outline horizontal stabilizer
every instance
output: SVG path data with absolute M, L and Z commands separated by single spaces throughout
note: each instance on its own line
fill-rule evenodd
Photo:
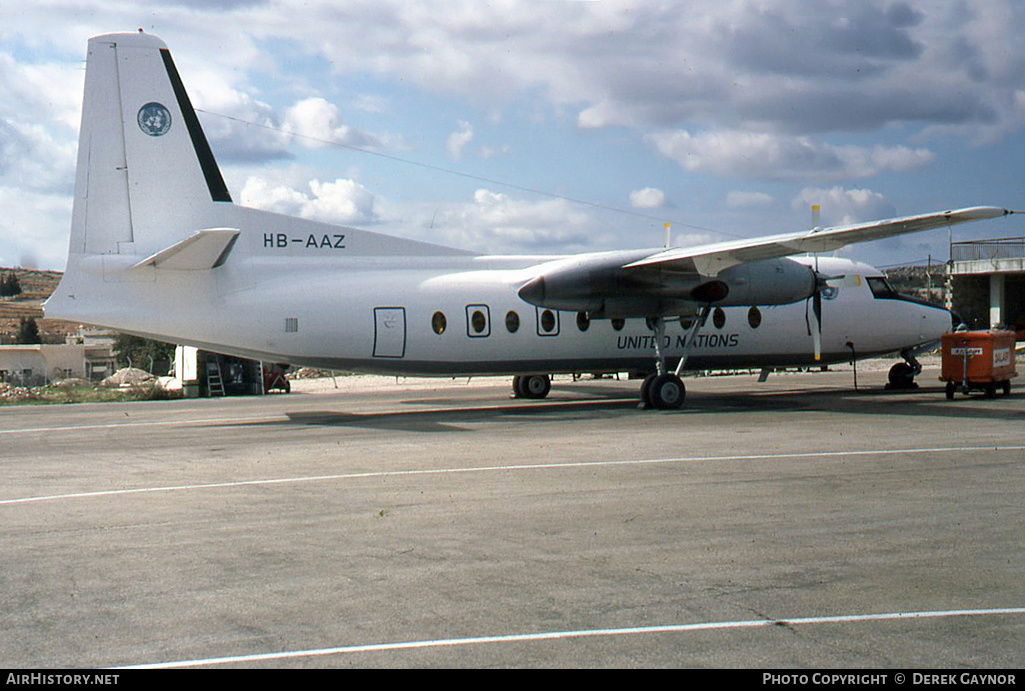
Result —
M 170 246 L 143 260 L 132 267 L 134 269 L 151 266 L 161 269 L 195 271 L 212 269 L 222 265 L 226 260 L 240 233 L 240 229 L 224 228 L 212 228 L 198 231 L 191 236 Z

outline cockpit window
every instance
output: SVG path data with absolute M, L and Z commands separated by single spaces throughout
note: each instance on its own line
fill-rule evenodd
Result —
M 913 296 L 902 294 L 893 289 L 885 277 L 865 277 L 868 285 L 872 292 L 875 299 L 896 300 L 943 309 L 939 305 L 932 303 L 927 300 Z
M 885 277 L 867 277 L 867 283 L 873 294 L 876 299 L 900 299 L 902 298 L 890 285 Z

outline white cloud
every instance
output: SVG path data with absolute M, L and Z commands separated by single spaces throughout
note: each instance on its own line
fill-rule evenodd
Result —
M 365 148 L 378 148 L 382 144 L 377 137 L 344 124 L 338 107 L 321 97 L 310 97 L 299 101 L 285 111 L 282 126 L 283 130 L 295 135 L 298 143 L 302 146 L 313 149 L 324 148 L 340 144 Z
M 0 116 L 23 120 L 34 123 L 49 122 L 57 123 L 65 128 L 67 134 L 76 133 L 79 125 L 84 78 L 84 71 L 71 71 L 59 63 L 48 62 L 35 64 L 20 64 L 8 53 L 0 51 L 0 110 Z
M 481 146 L 479 150 L 479 155 L 484 159 L 490 159 L 500 154 L 509 154 L 512 148 L 508 145 L 504 145 L 500 147 Z
M 446 148 L 450 156 L 455 159 L 461 158 L 464 147 L 471 142 L 474 136 L 474 131 L 470 123 L 460 120 L 458 124 L 459 130 L 450 134 L 446 143 Z
M 65 265 L 69 239 L 72 202 L 70 195 L 23 189 L 0 185 L 0 208 L 5 209 L 0 221 L 0 267 L 10 267 L 34 263 L 38 266 L 49 268 L 54 267 L 61 268 Z
M 662 207 L 665 203 L 665 193 L 660 189 L 649 187 L 633 191 L 629 195 L 631 206 L 635 208 L 646 209 L 654 209 Z
M 375 196 L 363 186 L 353 180 L 338 179 L 333 182 L 309 181 L 309 192 L 304 192 L 283 184 L 274 184 L 254 176 L 247 179 L 243 188 L 240 201 L 242 205 L 325 222 L 341 224 L 366 224 L 376 221 Z
M 576 205 L 561 199 L 534 201 L 518 199 L 486 189 L 477 189 L 471 202 L 430 205 L 429 209 L 417 214 L 418 236 L 423 239 L 457 247 L 492 253 L 537 253 L 574 252 L 594 248 L 593 244 L 609 240 L 592 234 L 593 219 Z
M 810 227 L 811 209 L 813 205 L 820 205 L 820 222 L 823 227 L 849 224 L 892 217 L 896 215 L 896 208 L 884 195 L 867 189 L 847 189 L 837 186 L 829 188 L 803 188 L 791 202 L 791 207 L 798 212 L 807 211 Z
M 70 194 L 72 188 L 75 159 L 75 147 L 69 142 L 62 144 L 55 141 L 44 126 L 14 121 L 0 117 L 0 185 L 9 185 L 39 191 L 62 191 Z
M 723 176 L 765 180 L 815 180 L 824 181 L 869 177 L 886 170 L 905 171 L 923 167 L 935 160 L 935 154 L 927 149 L 910 149 L 903 146 L 887 147 L 879 145 L 867 147 L 833 145 L 813 137 L 739 131 L 699 132 L 696 136 L 685 130 L 657 132 L 647 138 L 662 155 L 675 161 L 686 170 Z
M 726 205 L 731 208 L 746 208 L 771 206 L 774 202 L 774 198 L 768 194 L 759 192 L 729 191 L 726 197 Z

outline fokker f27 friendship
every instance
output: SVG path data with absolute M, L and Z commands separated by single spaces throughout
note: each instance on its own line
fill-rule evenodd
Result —
M 625 371 L 648 373 L 640 394 L 647 407 L 670 409 L 681 405 L 686 391 L 679 375 L 686 369 L 763 368 L 825 364 L 898 352 L 903 355 L 890 377 L 907 381 L 917 372 L 915 356 L 952 326 L 949 312 L 896 294 L 878 269 L 854 261 L 794 254 L 829 252 L 850 244 L 1011 214 L 997 207 L 976 207 L 860 224 L 694 246 L 590 253 L 559 257 L 491 256 L 234 205 L 167 47 L 155 36 L 132 33 L 94 37 L 89 43 L 69 254 L 65 276 L 45 307 L 47 315 L 263 361 L 338 370 L 423 375 L 513 374 L 515 394 L 533 399 L 548 395 L 551 373 Z

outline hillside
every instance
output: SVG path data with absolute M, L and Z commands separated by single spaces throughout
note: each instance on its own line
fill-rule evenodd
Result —
M 0 298 L 0 343 L 9 343 L 13 341 L 18 332 L 20 320 L 24 318 L 36 318 L 44 343 L 63 343 L 66 335 L 77 331 L 80 325 L 60 320 L 43 318 L 42 304 L 55 290 L 62 276 L 62 272 L 0 267 L 0 277 L 12 273 L 18 278 L 22 291 L 20 295 L 13 297 Z
M 946 263 L 935 263 L 930 266 L 906 266 L 889 268 L 884 271 L 890 284 L 897 292 L 922 298 L 942 307 L 946 294 Z

